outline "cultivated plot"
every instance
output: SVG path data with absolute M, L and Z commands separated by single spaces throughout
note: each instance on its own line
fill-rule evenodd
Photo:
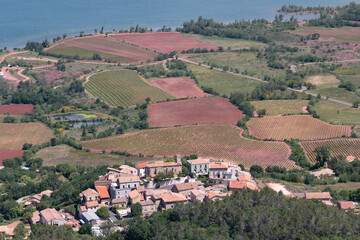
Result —
M 243 115 L 241 111 L 227 100 L 223 98 L 215 97 L 203 98 L 186 100 L 166 102 L 153 104 L 148 107 L 149 118 L 148 120 L 150 127 L 169 127 L 179 125 L 204 124 L 209 123 L 221 123 L 236 124 L 238 120 L 242 119 Z
M 350 136 L 351 132 L 351 127 L 349 126 L 332 125 L 323 121 L 316 119 L 309 115 L 292 115 L 288 116 L 269 116 L 261 118 L 253 118 L 247 122 L 247 126 L 250 134 L 260 139 L 268 139 L 281 140 L 288 139 L 311 140 L 333 138 L 345 136 Z
M 152 102 L 160 101 L 164 101 L 168 99 L 173 99 L 174 97 L 166 92 L 158 88 L 147 83 L 146 81 L 139 77 L 136 71 L 124 70 L 117 71 L 109 71 L 100 73 L 93 75 L 85 85 L 86 90 L 88 90 L 91 94 L 107 103 L 112 106 L 120 106 L 124 107 L 146 102 L 146 98 L 150 98 Z
M 196 154 L 200 157 L 206 157 L 219 160 L 228 160 L 243 164 L 247 168 L 255 164 L 265 167 L 271 165 L 276 165 L 290 169 L 297 168 L 294 162 L 289 160 L 290 152 L 288 145 L 282 142 L 261 141 L 251 140 L 241 136 L 243 130 L 234 126 L 225 124 L 207 124 L 205 125 L 197 125 L 169 128 L 145 130 L 138 132 L 110 138 L 81 142 L 84 147 L 94 150 L 102 151 L 103 149 L 125 151 L 136 155 L 141 154 L 155 156 L 164 156 L 171 157 L 176 154 L 187 155 Z
M 305 113 L 306 111 L 306 107 L 309 101 L 307 100 L 264 100 L 262 101 L 251 101 L 251 104 L 258 110 L 262 109 L 266 109 L 266 115 L 271 116 L 289 114 L 296 114 Z
M 9 105 L 0 105 L 0 114 L 3 114 L 8 113 L 11 115 L 21 115 L 26 113 L 30 113 L 33 109 L 33 105 L 31 104 L 13 104 Z

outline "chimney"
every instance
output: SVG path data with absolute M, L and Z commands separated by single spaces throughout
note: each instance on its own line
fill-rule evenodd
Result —
M 182 155 L 178 154 L 176 156 L 176 163 L 182 163 L 181 160 L 181 156 Z

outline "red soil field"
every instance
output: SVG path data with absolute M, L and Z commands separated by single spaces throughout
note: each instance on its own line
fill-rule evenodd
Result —
M 288 139 L 311 140 L 333 138 L 345 136 L 350 136 L 351 132 L 351 127 L 349 126 L 332 125 L 328 123 L 324 122 L 309 115 L 292 115 L 290 116 L 269 116 L 261 118 L 252 118 L 247 124 L 250 134 L 260 139 L 268 139 L 281 140 Z
M 0 114 L 3 114 L 8 113 L 11 115 L 21 115 L 26 113 L 30 113 L 33 109 L 33 105 L 31 104 L 13 104 L 9 105 L 0 105 Z
M 173 51 L 182 52 L 180 51 L 187 50 L 193 48 L 199 48 L 216 49 L 218 48 L 205 43 L 201 43 L 191 38 L 182 35 L 178 33 L 170 32 L 163 33 L 141 33 L 119 34 L 113 34 L 112 36 L 143 47 L 165 53 L 169 53 Z
M 23 152 L 25 151 L 22 150 L 0 150 L 0 166 L 3 166 L 2 162 L 3 160 L 17 157 L 21 157 L 23 156 Z
M 153 79 L 149 81 L 159 88 L 178 98 L 193 98 L 210 96 L 210 94 L 204 93 L 195 83 L 191 78 L 187 77 L 181 77 L 177 78 L 167 78 Z
M 176 154 L 187 155 L 196 154 L 200 157 L 208 158 L 218 160 L 230 161 L 243 164 L 248 169 L 255 164 L 265 167 L 272 165 L 280 166 L 289 169 L 299 168 L 294 161 L 289 160 L 291 150 L 288 145 L 282 142 L 268 141 L 258 141 L 242 137 L 243 130 L 235 126 L 226 124 L 205 124 L 203 125 L 196 125 L 157 129 L 151 129 L 109 138 L 80 142 L 85 148 L 89 148 L 93 151 L 111 150 L 124 151 L 135 155 L 142 154 L 147 156 L 172 157 Z
M 243 118 L 242 112 L 227 100 L 223 98 L 215 97 L 210 97 L 206 98 L 194 99 L 187 100 L 175 101 L 152 104 L 148 108 L 148 112 L 149 116 L 148 120 L 150 127 L 169 127 L 179 125 L 204 124 L 211 123 L 222 123 L 235 124 L 238 120 Z
M 87 37 L 70 39 L 55 45 L 45 50 L 47 51 L 53 48 L 71 47 L 71 46 L 80 48 L 87 49 L 94 51 L 102 52 L 134 59 L 134 61 L 140 61 L 153 60 L 157 54 L 150 51 L 145 50 L 120 41 L 115 40 L 108 37 L 100 36 L 93 36 L 91 37 Z

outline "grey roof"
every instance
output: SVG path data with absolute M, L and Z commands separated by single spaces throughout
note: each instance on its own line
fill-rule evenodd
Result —
M 100 218 L 95 214 L 97 213 L 91 212 L 84 212 L 86 213 L 82 213 L 83 217 L 87 220 L 85 221 L 100 220 Z

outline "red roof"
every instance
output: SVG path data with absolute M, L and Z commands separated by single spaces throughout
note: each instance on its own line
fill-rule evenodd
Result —
M 147 163 L 141 163 L 136 166 L 141 169 L 146 167 L 147 165 Z
M 355 209 L 355 206 L 353 202 L 351 201 L 339 201 L 338 204 L 341 210 L 342 209 Z
M 101 199 L 103 199 L 110 198 L 110 197 L 107 187 L 103 186 L 99 186 L 95 187 L 97 192 L 99 193 Z
M 332 199 L 332 198 L 329 192 L 313 192 L 309 193 L 305 193 L 306 200 L 307 199 L 318 199 L 323 200 L 323 199 L 327 200 L 328 199 Z
M 253 190 L 258 190 L 257 188 L 254 184 L 247 182 L 231 181 L 230 180 L 229 188 L 230 190 L 241 189 L 247 188 Z

